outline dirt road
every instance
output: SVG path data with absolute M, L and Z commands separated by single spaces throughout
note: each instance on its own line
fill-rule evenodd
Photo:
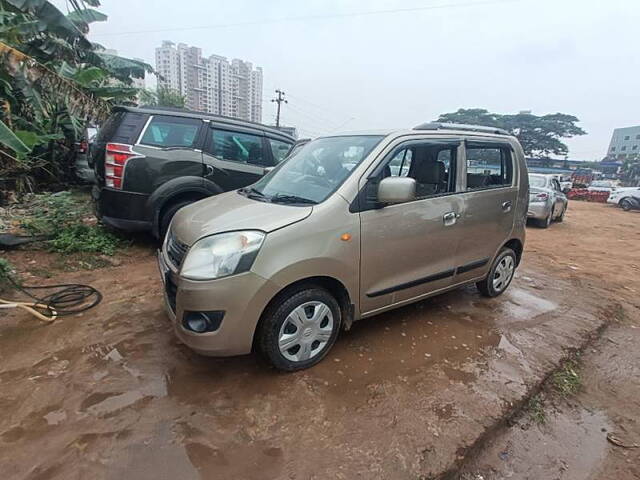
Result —
M 106 300 L 94 310 L 44 327 L 22 313 L 0 314 L 0 467 L 7 479 L 218 479 L 431 478 L 457 467 L 469 452 L 475 452 L 495 434 L 505 415 L 511 414 L 569 351 L 580 347 L 615 316 L 639 317 L 638 293 L 630 280 L 640 276 L 640 214 L 623 212 L 605 205 L 573 202 L 563 224 L 554 224 L 549 230 L 529 229 L 524 262 L 508 293 L 497 299 L 485 300 L 470 287 L 360 322 L 342 336 L 326 360 L 313 369 L 289 375 L 276 373 L 253 356 L 227 359 L 200 358 L 176 342 L 163 310 L 160 285 L 151 248 L 137 247 L 121 258 L 122 266 L 86 272 L 62 273 L 41 282 L 75 281 L 92 284 L 103 292 Z M 14 252 L 6 257 L 24 273 L 45 272 L 54 259 L 43 253 Z

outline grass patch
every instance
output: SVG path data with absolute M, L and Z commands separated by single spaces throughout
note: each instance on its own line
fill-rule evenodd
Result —
M 528 414 L 530 420 L 535 423 L 541 425 L 546 423 L 546 418 L 544 400 L 541 394 L 537 394 L 530 399 L 526 407 Z
M 54 236 L 50 243 L 52 250 L 61 253 L 91 252 L 104 254 L 110 256 L 114 254 L 120 242 L 120 239 L 100 226 L 96 225 L 75 224 L 65 227 Z
M 0 258 L 0 291 L 5 290 L 10 284 L 9 278 L 13 270 L 14 270 L 12 265 L 6 259 Z
M 580 389 L 582 384 L 578 364 L 575 360 L 568 360 L 563 365 L 561 369 L 552 376 L 551 382 L 556 392 L 563 397 L 568 397 L 577 393 Z
M 70 191 L 66 191 L 53 194 L 49 193 L 32 196 L 25 207 L 25 213 L 21 221 L 21 226 L 24 231 L 32 235 L 40 235 L 48 237 L 47 245 L 52 251 L 64 254 L 79 253 L 97 253 L 111 256 L 115 253 L 121 242 L 117 236 L 107 230 L 103 226 L 96 224 L 91 208 L 90 199 L 85 195 Z

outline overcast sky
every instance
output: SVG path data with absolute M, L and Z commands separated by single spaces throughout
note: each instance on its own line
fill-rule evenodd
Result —
M 264 123 L 273 123 L 275 109 L 268 101 L 277 87 L 285 90 L 290 103 L 283 108 L 283 123 L 298 126 L 305 135 L 319 135 L 338 130 L 413 126 L 421 122 L 435 119 L 440 113 L 475 107 L 502 113 L 530 110 L 537 115 L 560 112 L 576 115 L 589 135 L 570 140 L 570 158 L 593 160 L 605 155 L 612 128 L 640 124 L 640 51 L 639 47 L 640 1 L 630 0 L 237 0 L 224 2 L 208 0 L 102 0 L 102 11 L 110 16 L 106 23 L 93 24 L 90 39 L 127 56 L 143 58 L 154 66 L 154 49 L 165 39 L 201 47 L 205 56 L 215 54 L 246 60 L 264 68 Z

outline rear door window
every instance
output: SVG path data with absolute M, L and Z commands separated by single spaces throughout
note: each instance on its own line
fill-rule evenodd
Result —
M 202 123 L 200 120 L 194 119 L 174 117 L 154 116 L 147 127 L 140 142 L 141 144 L 164 148 L 177 147 L 182 147 L 189 148 L 193 147 L 196 141 L 198 131 Z
M 291 149 L 291 144 L 281 141 L 269 138 L 269 142 L 271 147 L 273 157 L 276 164 L 280 163 L 287 155 Z
M 219 130 L 211 130 L 212 140 L 210 144 L 211 152 L 215 157 L 225 160 L 258 165 L 266 165 L 267 161 L 264 150 L 263 137 L 247 133 Z
M 494 144 L 484 144 L 468 142 L 466 147 L 467 177 L 467 190 L 469 191 L 503 187 L 512 185 L 513 175 L 513 163 L 511 149 L 506 146 Z

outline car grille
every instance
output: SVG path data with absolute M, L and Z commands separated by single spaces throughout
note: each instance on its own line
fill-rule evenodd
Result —
M 177 240 L 171 231 L 168 234 L 167 244 L 166 248 L 169 259 L 173 264 L 176 268 L 180 268 L 189 247 L 178 240 Z
M 176 308 L 177 286 L 173 282 L 170 275 L 167 275 L 166 279 L 165 286 L 167 297 L 168 302 L 171 309 L 174 314 L 176 313 Z

